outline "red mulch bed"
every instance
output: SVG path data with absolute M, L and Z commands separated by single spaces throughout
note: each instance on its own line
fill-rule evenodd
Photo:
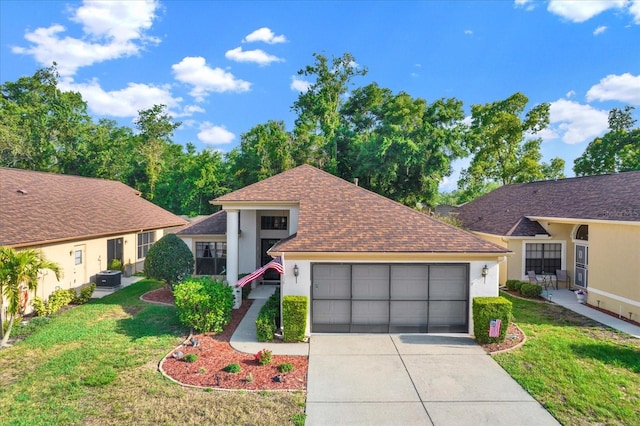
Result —
M 307 381 L 308 357 L 304 356 L 290 356 L 274 355 L 270 364 L 260 365 L 254 360 L 254 354 L 248 354 L 236 351 L 229 344 L 230 338 L 251 305 L 252 300 L 244 300 L 240 309 L 233 309 L 230 323 L 226 326 L 223 332 L 218 334 L 208 333 L 193 335 L 198 341 L 199 345 L 195 347 L 188 342 L 174 350 L 161 362 L 160 367 L 169 377 L 181 383 L 208 388 L 256 390 L 305 390 Z M 169 289 L 160 289 L 146 294 L 141 298 L 148 301 L 164 303 L 173 303 L 173 295 Z M 184 355 L 193 353 L 199 357 L 196 362 L 189 363 L 172 357 L 174 353 L 180 351 Z M 242 369 L 239 373 L 226 373 L 222 368 L 233 363 L 238 363 Z M 290 372 L 280 373 L 277 367 L 283 363 L 293 364 L 294 370 Z M 279 376 L 281 381 L 274 381 L 275 376 Z

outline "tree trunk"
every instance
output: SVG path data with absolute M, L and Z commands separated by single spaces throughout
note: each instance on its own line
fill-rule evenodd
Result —
M 0 343 L 0 348 L 7 346 L 8 346 L 7 343 L 10 336 L 14 320 L 14 315 L 11 315 L 9 321 L 6 333 L 2 339 Z

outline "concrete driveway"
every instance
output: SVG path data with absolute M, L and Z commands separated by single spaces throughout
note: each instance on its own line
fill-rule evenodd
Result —
M 466 335 L 433 335 L 417 334 L 395 335 L 319 335 L 313 334 L 310 343 L 306 415 L 306 425 L 499 425 L 559 425 L 557 421 L 498 365 L 473 339 Z

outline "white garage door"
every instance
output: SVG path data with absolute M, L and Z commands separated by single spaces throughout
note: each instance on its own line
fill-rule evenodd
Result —
M 314 264 L 312 268 L 312 332 L 390 332 L 394 333 L 409 332 L 468 332 L 469 291 L 468 264 Z

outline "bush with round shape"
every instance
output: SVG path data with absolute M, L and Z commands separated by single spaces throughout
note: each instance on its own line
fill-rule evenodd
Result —
M 215 281 L 207 277 L 191 278 L 176 285 L 173 292 L 179 320 L 184 324 L 200 332 L 221 332 L 224 326 L 230 322 L 233 305 L 233 288 L 219 281 Z
M 194 258 L 193 254 L 187 245 L 178 237 L 174 234 L 167 234 L 155 243 L 149 250 L 144 262 L 144 271 L 147 277 L 166 282 L 167 286 L 171 289 L 177 283 L 182 281 L 193 274 L 194 268 Z

